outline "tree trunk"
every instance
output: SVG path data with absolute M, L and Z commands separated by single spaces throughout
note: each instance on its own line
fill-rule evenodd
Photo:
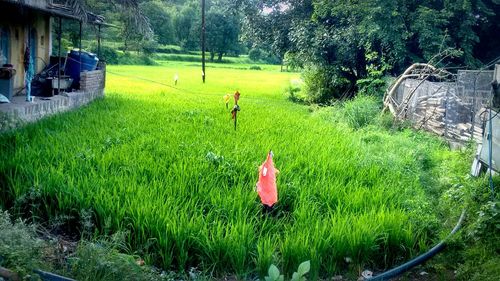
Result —
M 211 51 L 210 54 L 210 61 L 213 62 L 214 61 L 215 53 Z
M 220 52 L 218 54 L 218 62 L 221 62 L 222 60 L 223 54 L 224 53 Z
M 350 89 L 348 93 L 346 92 L 347 95 L 344 96 L 344 98 L 349 98 L 353 96 L 355 92 L 356 83 L 358 79 L 358 77 L 356 69 L 350 68 L 349 69 L 342 71 L 342 76 L 348 80 L 350 85 L 349 84 L 349 89 Z
M 366 64 L 365 48 L 363 47 L 358 50 L 356 54 L 356 63 L 355 68 L 356 72 L 357 80 L 367 77 L 367 72 L 366 68 L 367 62 Z

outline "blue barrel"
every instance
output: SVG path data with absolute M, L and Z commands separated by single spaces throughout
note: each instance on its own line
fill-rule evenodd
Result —
M 80 64 L 80 52 L 77 50 L 72 50 L 68 52 L 65 67 L 65 74 L 70 76 L 73 80 L 72 88 L 79 88 L 80 76 L 80 71 L 91 71 L 96 69 L 99 60 L 96 55 L 88 52 L 82 51 L 81 54 L 81 67 Z

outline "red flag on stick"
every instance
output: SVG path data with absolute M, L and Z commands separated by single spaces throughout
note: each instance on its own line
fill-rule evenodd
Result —
M 228 104 L 230 99 L 230 95 L 229 94 L 225 94 L 223 98 L 226 106 L 226 109 L 228 109 Z
M 235 105 L 236 103 L 237 105 L 240 97 L 240 94 L 237 90 L 234 94 Z
M 278 195 L 276 183 L 276 174 L 280 172 L 274 166 L 272 158 L 273 156 L 272 151 L 270 151 L 265 162 L 259 167 L 259 180 L 257 183 L 257 191 L 261 199 L 262 204 L 272 207 L 278 200 Z
M 234 94 L 235 105 L 231 111 L 232 118 L 234 121 L 234 128 L 236 131 L 237 125 L 237 114 L 239 110 L 240 112 L 240 106 L 239 108 L 238 102 L 240 98 L 240 94 L 237 90 Z

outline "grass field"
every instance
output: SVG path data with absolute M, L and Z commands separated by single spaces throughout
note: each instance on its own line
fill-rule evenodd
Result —
M 84 210 L 91 211 L 98 234 L 107 234 L 120 230 L 128 230 L 130 247 L 148 262 L 175 269 L 186 269 L 194 265 L 210 274 L 232 273 L 241 276 L 264 274 L 272 262 L 289 274 L 304 260 L 311 260 L 313 276 L 328 276 L 347 269 L 353 271 L 365 266 L 382 268 L 397 263 L 424 250 L 437 239 L 442 228 L 434 208 L 440 189 L 452 184 L 455 176 L 465 174 L 468 167 L 461 162 L 463 155 L 450 151 L 436 138 L 409 130 L 387 129 L 375 123 L 355 130 L 335 116 L 342 107 L 324 108 L 311 107 L 290 102 L 283 93 L 285 86 L 300 74 L 279 73 L 279 66 L 270 66 L 261 71 L 208 67 L 206 84 L 201 84 L 201 69 L 191 63 L 169 63 L 153 66 L 108 66 L 106 98 L 79 110 L 52 117 L 0 136 L 0 205 L 48 220 L 65 214 L 78 216 Z M 278 179 L 279 201 L 273 214 L 264 214 L 255 190 L 258 168 L 269 150 L 273 150 L 275 163 L 280 172 Z M 234 130 L 231 118 L 223 103 L 222 95 L 241 91 L 238 131 Z M 177 89 L 137 78 L 143 78 L 172 86 L 175 73 L 180 77 Z M 346 264 L 346 258 L 352 259 L 353 264 Z

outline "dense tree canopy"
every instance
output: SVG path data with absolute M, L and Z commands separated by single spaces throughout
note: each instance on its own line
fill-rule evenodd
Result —
M 140 8 L 143 11 L 144 15 L 148 18 L 153 31 L 159 44 L 174 44 L 174 32 L 172 16 L 168 11 L 166 7 L 159 1 L 152 1 L 148 2 L 141 3 Z
M 463 0 L 457 1 L 443 0 L 437 1 L 415 0 L 360 0 L 356 1 L 342 0 L 294 0 L 284 1 L 262 0 L 263 5 L 272 11 L 266 14 L 260 13 L 249 27 L 248 33 L 260 35 L 252 37 L 269 46 L 283 57 L 284 52 L 290 53 L 303 64 L 308 66 L 315 77 L 322 77 L 326 79 L 310 79 L 316 83 L 311 90 L 316 91 L 318 100 L 339 97 L 347 92 L 356 92 L 358 80 L 368 77 L 370 64 L 375 64 L 386 71 L 396 74 L 413 62 L 420 61 L 429 61 L 441 51 L 447 50 L 448 57 L 441 64 L 466 65 L 474 68 L 500 54 L 491 50 L 496 46 L 498 51 L 499 39 L 491 35 L 500 33 L 498 17 L 499 0 Z
M 215 11 L 211 11 L 207 14 L 206 21 L 206 37 L 207 49 L 210 53 L 212 62 L 216 53 L 218 57 L 218 61 L 222 60 L 223 55 L 230 51 L 236 51 L 238 42 L 239 26 L 237 19 L 230 14 Z
M 175 44 L 189 50 L 194 49 L 199 46 L 200 35 L 201 15 L 200 11 L 196 9 L 193 6 L 190 5 L 182 7 L 174 16 L 174 20 L 173 23 L 175 31 L 175 37 L 176 41 Z
M 500 0 L 284 0 L 207 0 L 207 49 L 213 58 L 221 60 L 224 55 L 251 51 L 252 58 L 276 57 L 278 62 L 285 62 L 291 65 L 305 68 L 305 79 L 315 101 L 353 94 L 362 88 L 365 79 L 388 74 L 398 74 L 413 62 L 429 61 L 441 52 L 447 56 L 438 56 L 441 65 L 478 67 L 500 55 L 500 39 L 495 35 L 500 33 Z M 104 13 L 109 21 L 121 27 L 121 32 L 108 31 L 110 39 L 124 41 L 126 50 L 151 47 L 151 36 L 145 36 L 144 28 L 140 28 L 138 13 L 145 16 L 154 35 L 153 40 L 163 45 L 170 44 L 179 46 L 186 50 L 200 50 L 201 16 L 200 0 L 116 0 L 112 1 L 92 0 L 80 0 L 99 13 Z

